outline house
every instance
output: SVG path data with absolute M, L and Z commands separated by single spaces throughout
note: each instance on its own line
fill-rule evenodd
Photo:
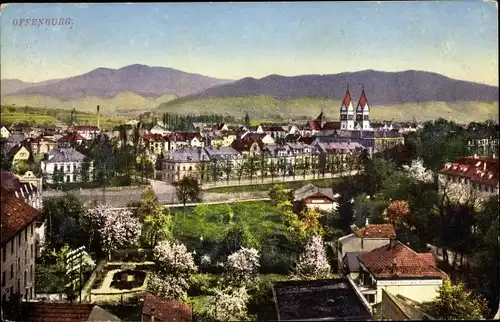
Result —
M 235 139 L 237 138 L 237 134 L 233 131 L 219 131 L 214 133 L 212 137 L 211 136 L 209 140 L 210 144 L 208 145 L 215 147 L 230 146 Z
M 436 320 L 424 311 L 426 310 L 421 307 L 421 303 L 412 300 L 400 294 L 394 295 L 389 292 L 385 290 L 382 290 L 382 300 L 379 306 L 379 315 L 381 320 L 399 321 L 408 320 Z
M 26 146 L 28 145 L 26 141 L 23 142 L 18 144 L 11 148 L 7 153 L 7 157 L 9 161 L 13 164 L 16 162 L 24 162 L 28 163 L 32 160 L 32 156 L 30 152 Z
M 32 299 L 35 295 L 35 236 L 36 222 L 41 219 L 42 213 L 25 202 L 6 189 L 2 185 L 1 190 L 1 227 L 2 231 L 1 236 L 1 282 L 2 303 L 5 303 L 12 295 L 17 294 L 26 300 Z
M 266 150 L 265 144 L 260 140 L 256 140 L 250 137 L 247 137 L 242 139 L 238 139 L 232 142 L 231 147 L 233 148 L 242 154 L 245 159 L 245 157 L 254 156 L 259 156 L 265 150 Z
M 336 134 L 339 129 L 340 131 L 341 125 L 339 121 L 328 121 L 323 123 L 320 131 L 320 135 L 332 135 Z
M 106 311 L 102 308 L 92 303 L 71 303 L 49 302 L 28 302 L 23 304 L 23 321 L 28 322 L 79 322 L 89 321 L 96 322 L 108 322 L 121 321 L 118 317 Z
M 142 299 L 143 302 L 141 314 L 141 322 L 192 322 L 192 312 L 190 307 L 179 301 L 157 297 L 148 292 L 146 292 Z
M 204 149 L 210 160 L 211 161 L 225 162 L 229 162 L 233 164 L 236 164 L 242 161 L 242 156 L 240 152 L 233 148 L 228 146 L 222 147 L 205 147 Z
M 75 125 L 70 128 L 70 132 L 75 133 L 79 135 L 85 139 L 83 140 L 91 140 L 95 138 L 100 132 L 100 128 L 97 126 L 79 125 Z
M 350 234 L 338 239 L 337 262 L 338 268 L 346 274 L 349 274 L 354 279 L 358 277 L 359 267 L 358 263 L 353 262 L 358 259 L 349 254 L 354 253 L 358 254 L 368 252 L 385 245 L 389 244 L 391 240 L 397 236 L 393 225 L 389 224 L 369 224 L 367 219 L 365 226 L 361 228 L 357 228 Z
M 198 168 L 198 164 L 203 161 L 209 161 L 209 156 L 203 148 L 199 147 L 181 147 L 171 152 L 169 156 L 165 157 L 162 164 L 162 180 L 172 183 L 181 180 L 184 176 L 199 177 Z
M 40 154 L 45 154 L 49 152 L 51 150 L 57 147 L 57 141 L 53 138 L 52 137 L 41 134 L 41 135 L 29 140 L 29 145 L 30 143 L 31 150 L 35 155 Z
M 312 184 L 308 184 L 298 189 L 293 193 L 294 197 L 294 203 L 301 202 L 306 206 L 310 208 L 315 208 L 322 211 L 328 211 L 330 212 L 338 208 L 337 198 L 341 195 L 337 194 L 334 194 L 331 188 L 321 188 L 317 187 Z
M 382 289 L 396 295 L 400 294 L 413 300 L 419 302 L 426 302 L 431 301 L 438 296 L 438 290 L 447 274 L 436 267 L 436 261 L 431 253 L 417 253 L 409 247 L 394 239 L 392 239 L 390 243 L 358 256 L 360 270 L 357 285 L 360 291 L 367 299 L 370 304 L 379 304 L 382 300 Z
M 8 130 L 6 126 L 2 125 L 0 129 L 0 137 L 3 138 L 8 139 L 11 134 L 12 133 Z
M 79 182 L 81 179 L 80 174 L 80 170 L 87 157 L 71 147 L 65 147 L 61 146 L 50 151 L 47 155 L 47 160 L 42 161 L 41 164 L 42 171 L 48 183 L 54 183 L 54 173 L 57 169 L 62 171 L 62 182 L 68 183 Z M 91 176 L 93 168 L 91 161 L 89 167 L 89 175 Z
M 287 134 L 287 132 L 282 125 L 261 125 L 257 127 L 256 133 L 264 133 L 268 134 L 275 140 L 280 138 L 284 138 Z
M 480 207 L 482 203 L 492 197 L 498 196 L 499 192 L 499 163 L 497 157 L 480 157 L 476 155 L 472 156 L 459 158 L 453 162 L 447 163 L 444 166 L 439 172 L 438 179 L 440 195 L 447 194 L 450 199 L 461 203 L 470 202 L 476 207 Z
M 168 143 L 165 139 L 161 134 L 157 134 L 147 133 L 142 136 L 142 142 L 146 148 L 149 152 L 155 155 L 160 155 L 164 153 L 168 152 Z
M 349 280 L 345 278 L 337 279 L 315 280 L 309 281 L 297 281 L 275 282 L 272 286 L 273 295 L 276 307 L 278 321 L 317 321 L 340 320 L 346 320 L 367 321 L 372 319 L 371 311 L 369 305 L 366 300 L 359 292 L 353 283 Z

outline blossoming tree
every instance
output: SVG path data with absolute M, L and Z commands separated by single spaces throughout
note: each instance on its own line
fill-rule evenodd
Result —
M 176 299 L 185 298 L 187 290 L 189 287 L 188 280 L 190 274 L 197 271 L 192 254 L 187 250 L 186 246 L 180 243 L 176 243 L 164 240 L 166 241 L 160 241 L 154 249 L 154 260 L 156 265 L 155 270 L 151 275 L 149 280 L 148 289 L 153 293 L 159 296 Z
M 258 275 L 259 261 L 260 256 L 257 250 L 253 248 L 248 248 L 242 247 L 241 249 L 228 256 L 227 265 L 227 271 L 229 279 L 231 285 L 238 286 L 248 286 L 251 284 L 255 284 L 256 279 Z
M 417 180 L 420 181 L 427 183 L 432 183 L 434 179 L 434 175 L 432 171 L 425 168 L 423 161 L 421 159 L 417 159 L 412 161 L 410 166 L 407 165 L 403 165 L 403 169 L 412 177 Z
M 114 209 L 108 205 L 100 205 L 90 211 L 90 214 L 96 224 L 99 235 L 103 244 L 103 249 L 107 251 L 109 257 L 111 249 L 115 249 L 134 246 L 136 244 L 141 233 L 141 225 L 138 219 L 133 216 L 131 211 L 127 209 Z
M 330 276 L 330 270 L 331 268 L 328 261 L 322 237 L 316 235 L 311 237 L 306 245 L 303 253 L 299 256 L 299 260 L 295 269 L 295 273 L 294 274 L 296 278 L 313 280 L 316 279 L 326 278 Z
M 247 304 L 249 300 L 249 296 L 245 287 L 236 288 L 229 288 L 223 291 L 217 290 L 212 303 L 209 314 L 213 320 L 220 321 L 239 321 L 248 320 Z

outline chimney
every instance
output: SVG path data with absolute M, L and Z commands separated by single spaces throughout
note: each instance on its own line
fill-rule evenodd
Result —
M 473 159 L 475 159 L 479 158 L 478 157 L 477 153 L 476 155 L 475 153 L 473 157 L 475 158 Z
M 97 106 L 97 126 L 99 130 L 100 128 L 100 108 L 98 104 Z
M 483 171 L 486 172 L 486 162 L 483 162 Z
M 394 257 L 392 264 L 392 274 L 395 274 L 393 275 L 397 274 L 397 265 L 396 260 Z
M 365 226 L 368 226 L 369 224 L 369 218 L 367 217 L 365 221 Z

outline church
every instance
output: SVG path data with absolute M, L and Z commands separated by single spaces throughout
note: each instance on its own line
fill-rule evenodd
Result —
M 370 108 L 367 97 L 363 86 L 363 88 L 355 109 L 348 87 L 340 107 L 340 122 L 325 122 L 323 112 L 318 117 L 315 121 L 322 130 L 320 135 L 316 135 L 315 142 L 357 142 L 370 151 L 370 153 L 383 151 L 396 145 L 405 143 L 403 135 L 396 131 L 384 130 L 374 130 L 370 124 Z

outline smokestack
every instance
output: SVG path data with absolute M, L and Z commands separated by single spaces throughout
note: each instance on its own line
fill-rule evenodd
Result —
M 365 226 L 368 226 L 369 224 L 369 218 L 366 218 L 365 222 Z
M 99 130 L 100 128 L 100 109 L 98 104 L 97 106 L 97 126 Z
M 486 162 L 483 162 L 483 171 L 486 172 Z
M 395 257 L 393 260 L 392 267 L 392 274 L 396 274 L 397 272 L 397 265 Z

